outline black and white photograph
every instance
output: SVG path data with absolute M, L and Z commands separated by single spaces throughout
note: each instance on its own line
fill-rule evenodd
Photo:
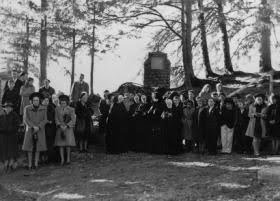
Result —
M 0 0 L 0 201 L 275 201 L 280 200 L 280 0 Z

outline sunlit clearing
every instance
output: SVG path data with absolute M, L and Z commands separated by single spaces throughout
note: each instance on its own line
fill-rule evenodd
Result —
M 77 199 L 81 199 L 85 198 L 85 196 L 77 194 L 60 193 L 56 195 L 54 195 L 54 198 L 59 199 L 70 200 Z
M 241 159 L 248 160 L 252 160 L 265 161 L 269 162 L 280 163 L 280 157 L 268 157 L 266 158 L 243 158 Z
M 89 182 L 94 183 L 113 183 L 114 181 L 113 180 L 101 179 L 94 179 Z
M 218 183 L 218 187 L 219 186 L 231 189 L 245 188 L 249 188 L 251 186 L 247 185 L 243 185 L 235 183 Z
M 170 162 L 169 164 L 180 167 L 207 167 L 214 166 L 214 165 L 210 163 L 198 162 Z

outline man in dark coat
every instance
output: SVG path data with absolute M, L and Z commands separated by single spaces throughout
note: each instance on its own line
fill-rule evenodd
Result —
M 89 95 L 89 87 L 88 82 L 87 84 L 84 80 L 84 74 L 81 74 L 79 80 L 80 81 L 75 82 L 72 87 L 71 91 L 70 95 L 71 93 L 71 99 L 70 99 L 72 104 L 73 104 L 74 107 L 76 104 L 79 100 L 79 98 L 82 92 L 87 92 Z
M 41 93 L 44 97 L 48 97 L 51 102 L 52 95 L 55 94 L 55 89 L 50 86 L 50 80 L 46 79 L 44 81 L 44 86 L 39 89 L 39 93 Z
M 28 77 L 28 74 L 24 72 L 21 73 L 19 77 L 18 78 L 18 74 L 17 71 L 13 70 L 11 73 L 12 80 L 14 81 L 14 85 L 15 85 L 14 87 L 18 94 L 19 94 L 20 90 L 20 89 L 24 84 Z M 5 85 L 4 90 L 5 91 L 9 88 L 8 84 L 8 80 Z
M 15 89 L 15 84 L 13 80 L 9 80 L 8 83 L 8 89 L 4 91 L 4 93 L 2 99 L 2 105 L 7 102 L 11 103 L 13 104 L 13 108 L 15 112 L 19 115 L 20 101 L 20 97 L 18 92 L 16 88 Z

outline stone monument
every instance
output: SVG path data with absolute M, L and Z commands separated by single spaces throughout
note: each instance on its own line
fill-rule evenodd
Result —
M 167 54 L 166 54 L 162 52 L 153 52 L 149 53 L 148 58 L 145 62 L 144 65 L 144 87 L 161 87 L 170 88 L 170 66 L 171 64 L 167 57 Z

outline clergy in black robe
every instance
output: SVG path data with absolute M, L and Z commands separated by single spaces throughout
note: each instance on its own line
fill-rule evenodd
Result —
M 123 100 L 124 99 L 122 95 L 119 95 L 114 102 L 109 114 L 108 119 L 108 132 L 105 134 L 107 135 L 106 140 L 106 147 L 107 153 L 112 154 L 117 154 L 124 153 L 128 151 L 127 141 L 128 125 L 128 116 L 129 116 L 128 112 L 125 107 Z
M 162 120 L 161 116 L 166 106 L 162 98 L 162 97 L 164 93 L 159 92 L 155 92 L 154 94 L 153 92 L 153 100 L 152 105 L 149 111 L 148 110 L 149 119 L 150 124 L 149 122 L 150 129 L 149 127 L 150 132 L 149 137 L 149 152 L 153 154 L 163 154 L 167 151 L 164 150 L 166 149 L 165 142 L 165 138 L 162 125 Z
M 182 125 L 181 126 L 182 108 L 179 106 L 175 106 L 175 104 L 172 105 L 172 100 L 167 98 L 166 103 L 166 107 L 163 112 L 162 116 L 163 120 L 163 125 L 165 140 L 165 153 L 169 155 L 176 155 L 181 153 L 182 151 L 182 137 L 181 133 Z
M 139 136 L 138 143 L 137 143 L 139 146 L 137 151 L 140 152 L 148 152 L 149 148 L 148 146 L 149 144 L 149 125 L 148 112 L 151 106 L 150 103 L 147 102 L 147 97 L 146 95 L 142 95 L 141 98 L 141 103 L 140 103 L 138 115 L 139 115 L 138 126 L 139 131 L 140 135 Z
M 215 103 L 212 97 L 208 101 L 208 107 L 206 110 L 205 127 L 205 134 L 206 148 L 209 154 L 216 154 L 217 152 L 217 142 L 218 136 L 220 133 L 220 116 L 219 111 L 217 107 L 215 107 Z
M 135 95 L 133 104 L 130 106 L 129 113 L 129 133 L 128 137 L 129 149 L 136 152 L 140 151 L 140 147 L 139 142 L 141 138 L 141 132 L 140 128 L 141 126 L 140 121 L 141 117 L 140 110 L 140 99 L 138 95 Z
M 238 108 L 236 108 L 236 118 L 234 126 L 234 151 L 236 151 L 238 153 L 249 153 L 251 149 L 251 141 L 250 137 L 246 136 L 246 131 L 248 127 L 249 121 L 248 110 L 249 109 L 245 107 L 245 103 L 241 101 L 238 101 L 237 106 L 238 104 Z

